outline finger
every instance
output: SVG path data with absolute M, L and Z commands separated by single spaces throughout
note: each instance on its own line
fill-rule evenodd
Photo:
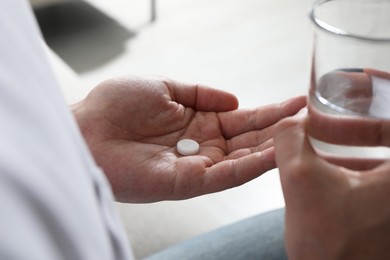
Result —
M 302 164 L 304 160 L 309 160 L 315 157 L 315 152 L 311 145 L 309 144 L 305 134 L 304 125 L 304 118 L 297 118 L 295 117 L 290 119 L 281 121 L 278 125 L 274 139 L 275 143 L 275 150 L 276 162 L 279 168 L 280 172 L 288 172 L 288 169 L 292 166 L 292 168 L 297 167 Z
M 222 131 L 226 139 L 251 131 L 263 129 L 272 125 L 284 118 L 293 115 L 306 105 L 306 97 L 300 96 L 288 100 L 279 104 L 274 104 L 250 110 L 239 110 L 223 113 L 220 114 L 220 119 Z
M 261 152 L 266 150 L 274 146 L 274 144 L 273 139 L 270 139 L 265 142 L 260 144 L 260 145 L 252 147 L 244 148 L 237 149 L 231 152 L 226 158 L 227 159 L 237 159 L 244 156 L 248 155 L 252 153 Z
M 364 71 L 365 72 L 370 75 L 373 76 L 379 77 L 381 78 L 390 79 L 390 74 L 389 72 L 381 71 L 369 68 L 365 68 Z
M 379 182 L 386 183 L 387 183 L 386 188 L 386 189 L 389 187 L 390 183 L 390 160 L 387 160 L 375 168 L 372 169 L 363 173 L 362 175 L 370 175 L 374 178 L 376 178 Z
M 309 118 L 307 126 L 308 132 L 315 138 L 329 143 L 351 145 L 374 146 L 390 146 L 390 125 L 389 121 L 365 117 L 331 117 L 328 115 L 313 109 L 309 109 Z
M 166 80 L 165 84 L 168 88 L 171 94 L 173 101 L 198 111 L 215 112 L 221 112 L 233 110 L 238 108 L 238 101 L 236 97 L 232 94 L 224 91 L 212 88 L 203 85 L 197 84 L 187 84 L 170 80 Z
M 241 185 L 259 176 L 265 172 L 274 168 L 275 168 L 274 149 L 270 148 L 262 152 L 253 153 L 233 160 L 226 160 L 216 164 L 208 168 L 204 176 L 204 181 L 203 192 L 204 194 L 223 190 Z
M 332 99 L 332 103 L 337 104 L 341 102 L 345 102 L 345 98 L 353 98 L 372 97 L 371 78 L 361 69 L 341 69 L 325 75 L 321 77 L 320 81 L 321 89 L 321 93 L 323 97 L 327 99 L 330 98 Z M 343 87 L 345 91 L 344 95 L 340 95 L 339 98 L 335 98 L 334 89 L 333 87 L 336 82 L 340 81 L 341 80 L 345 83 Z
M 260 152 L 272 147 L 274 147 L 274 139 L 272 138 L 268 140 L 257 146 L 250 148 L 252 152 Z
M 340 156 L 324 153 L 323 153 L 312 148 L 312 146 L 305 135 L 305 125 L 307 119 L 294 117 L 290 122 L 283 122 L 277 127 L 279 128 L 278 132 L 285 132 L 280 134 L 274 139 L 278 140 L 276 144 L 278 146 L 277 150 L 277 154 L 281 156 L 289 156 L 284 160 L 288 162 L 292 160 L 293 156 L 301 156 L 302 160 L 310 161 L 312 157 L 320 157 L 331 164 L 332 164 L 346 168 L 350 170 L 359 171 L 363 171 L 367 170 L 372 169 L 384 163 L 386 161 L 383 159 L 369 158 L 361 158 Z M 299 152 L 294 148 L 298 147 L 302 147 L 302 145 L 298 145 L 292 142 L 300 142 L 306 146 L 305 150 L 305 154 Z M 289 150 L 292 154 L 291 156 L 287 155 Z M 291 128 L 297 128 L 293 132 Z M 299 132 L 295 135 L 294 132 Z M 282 151 L 285 149 L 287 151 Z
M 273 137 L 275 130 L 275 125 L 274 125 L 270 127 L 262 130 L 257 131 L 253 131 L 243 134 L 237 136 L 227 141 L 228 151 L 231 152 L 235 150 L 245 148 L 262 146 L 262 144 L 267 142 L 271 140 Z
M 352 158 L 338 157 L 334 156 L 324 155 L 323 158 L 330 163 L 336 165 L 355 171 L 364 171 L 373 169 L 377 167 L 385 162 L 386 161 L 382 159 L 378 159 Z

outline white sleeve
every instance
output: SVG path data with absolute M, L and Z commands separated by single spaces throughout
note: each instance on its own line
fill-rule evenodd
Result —
M 132 259 L 132 253 L 122 226 L 112 204 L 113 197 L 106 179 L 93 160 L 71 114 L 66 105 L 50 67 L 43 47 L 43 42 L 28 3 L 23 0 L 0 0 L 0 163 L 0 259 L 38 259 L 42 260 L 65 259 L 106 259 Z

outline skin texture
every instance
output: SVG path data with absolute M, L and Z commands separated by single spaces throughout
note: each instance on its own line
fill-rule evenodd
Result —
M 275 138 L 276 154 L 276 159 L 280 172 L 282 186 L 286 204 L 285 228 L 285 238 L 286 248 L 289 259 L 387 259 L 390 242 L 390 208 L 387 201 L 390 196 L 390 161 L 364 161 L 356 159 L 325 158 L 317 154 L 311 145 L 306 132 L 308 117 L 295 117 L 281 121 L 278 125 Z M 376 127 L 377 131 L 387 127 L 383 125 Z M 373 140 L 368 137 L 367 142 L 372 144 Z M 377 139 L 378 144 L 382 144 L 381 139 Z
M 151 202 L 165 200 L 185 199 L 238 186 L 259 176 L 269 170 L 275 168 L 273 137 L 276 125 L 281 119 L 293 115 L 306 104 L 305 97 L 297 97 L 283 103 L 266 106 L 254 109 L 238 110 L 238 102 L 235 96 L 225 92 L 200 85 L 180 83 L 164 78 L 142 77 L 124 77 L 106 81 L 97 86 L 84 100 L 72 106 L 72 110 L 83 135 L 98 165 L 103 168 L 111 184 L 117 200 L 123 202 Z M 191 138 L 200 144 L 199 154 L 192 156 L 180 156 L 175 149 L 178 139 Z

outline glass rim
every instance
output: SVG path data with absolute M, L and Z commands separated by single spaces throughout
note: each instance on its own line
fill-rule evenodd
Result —
M 368 37 L 352 33 L 333 26 L 328 23 L 325 22 L 316 16 L 315 12 L 319 6 L 320 7 L 323 4 L 329 2 L 336 1 L 334 0 L 316 0 L 311 6 L 310 10 L 309 11 L 309 17 L 313 24 L 319 28 L 320 29 L 328 33 L 338 36 L 367 41 L 381 43 L 390 43 L 390 37 L 386 38 L 387 37 Z

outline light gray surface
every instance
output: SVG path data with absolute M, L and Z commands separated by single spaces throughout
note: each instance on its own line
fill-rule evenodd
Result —
M 73 1 L 71 0 L 29 0 L 33 7 L 39 7 L 46 6 L 52 4 L 59 3 L 67 1 Z

